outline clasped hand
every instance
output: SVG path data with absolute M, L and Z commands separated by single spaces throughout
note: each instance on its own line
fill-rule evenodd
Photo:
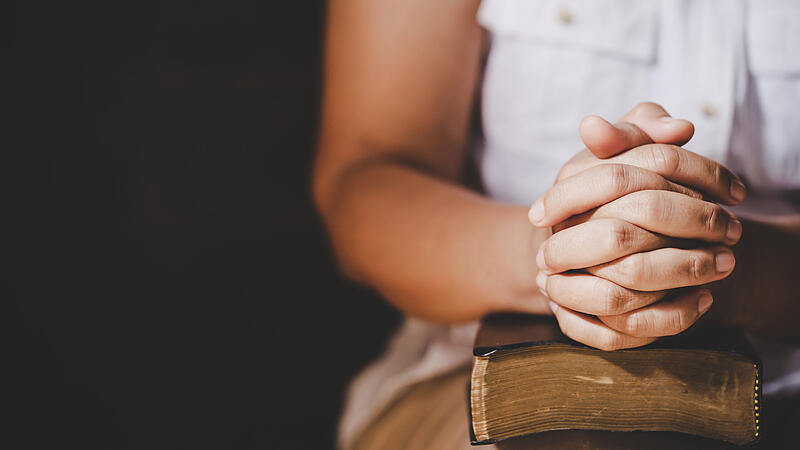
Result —
M 690 122 L 670 117 L 659 105 L 643 102 L 614 125 L 594 115 L 581 122 L 580 132 L 587 149 L 574 156 L 561 170 L 554 186 L 533 203 L 528 217 L 536 227 L 552 227 L 553 233 L 540 247 L 536 259 L 539 271 L 535 282 L 546 296 L 564 334 L 587 345 L 607 350 L 635 347 L 647 344 L 662 336 L 677 334 L 689 327 L 710 308 L 713 301 L 710 291 L 701 286 L 728 277 L 734 268 L 735 258 L 731 248 L 742 236 L 742 223 L 718 204 L 733 205 L 740 203 L 746 195 L 745 187 L 736 175 L 720 164 L 682 148 L 692 137 L 694 129 Z

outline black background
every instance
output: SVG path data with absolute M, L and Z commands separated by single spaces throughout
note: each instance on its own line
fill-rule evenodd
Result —
M 358 368 L 380 352 L 399 315 L 366 290 L 348 284 L 338 275 L 321 225 L 310 201 L 308 174 L 315 144 L 319 101 L 324 2 L 279 2 L 232 0 L 227 1 L 21 2 L 12 7 L 10 78 L 7 86 L 11 103 L 5 167 L 7 186 L 6 223 L 11 225 L 6 245 L 12 301 L 4 302 L 9 344 L 4 372 L 11 375 L 4 407 L 12 416 L 5 439 L 16 441 L 13 448 L 73 447 L 84 448 L 331 448 L 345 384 Z

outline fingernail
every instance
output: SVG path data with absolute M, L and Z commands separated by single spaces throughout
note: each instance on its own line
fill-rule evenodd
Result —
M 545 214 L 544 205 L 543 207 L 543 202 L 540 198 L 535 201 L 531 207 L 528 214 L 529 219 L 532 224 L 537 225 L 544 218 Z
M 661 121 L 669 124 L 675 123 L 675 122 L 677 119 L 673 117 L 669 116 L 663 116 L 659 118 Z
M 549 301 L 548 304 L 554 315 L 556 314 L 559 308 L 559 307 L 555 302 L 551 301 Z
M 699 314 L 703 314 L 710 308 L 712 303 L 713 303 L 713 299 L 711 295 L 707 293 L 703 293 L 698 300 L 698 308 Z
M 732 269 L 735 263 L 734 256 L 729 252 L 721 252 L 716 255 L 715 260 L 716 264 L 716 268 L 719 273 L 723 273 L 728 271 Z
M 731 219 L 728 223 L 726 234 L 726 238 L 730 241 L 737 241 L 741 237 L 742 231 L 742 225 L 740 221 L 736 219 Z
M 746 188 L 742 182 L 738 180 L 732 180 L 730 187 L 730 193 L 732 198 L 737 201 L 742 201 L 746 196 Z
M 546 284 L 547 276 L 543 272 L 539 272 L 537 275 L 535 280 L 538 287 L 543 291 L 546 289 Z

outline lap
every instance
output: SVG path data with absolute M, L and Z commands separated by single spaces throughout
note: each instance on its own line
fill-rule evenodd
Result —
M 412 386 L 389 407 L 381 413 L 356 442 L 355 450 L 371 450 L 375 449 L 388 450 L 414 449 L 461 450 L 473 449 L 495 450 L 494 446 L 471 447 L 468 426 L 467 389 L 469 378 L 469 367 L 428 380 Z
M 469 442 L 467 399 L 467 385 L 469 381 L 469 367 L 413 385 L 378 416 L 356 442 L 354 450 L 399 450 L 404 449 L 481 450 L 566 449 L 635 449 L 646 448 L 650 450 L 681 448 L 683 450 L 740 448 L 727 443 L 678 433 L 658 432 L 616 433 L 599 431 L 565 430 L 540 433 L 519 439 L 513 439 L 489 446 L 472 447 Z M 762 441 L 754 448 L 777 449 L 784 448 L 785 443 L 794 440 L 796 426 L 800 421 L 800 403 L 797 396 L 773 401 L 764 405 L 762 425 Z

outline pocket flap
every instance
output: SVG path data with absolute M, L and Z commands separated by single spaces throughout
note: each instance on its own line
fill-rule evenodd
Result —
M 478 15 L 478 20 L 483 26 L 499 36 L 553 43 L 622 55 L 646 62 L 653 61 L 655 53 L 655 8 L 653 2 L 637 0 L 598 0 L 588 1 L 566 0 L 483 0 Z
M 795 75 L 800 74 L 800 2 L 765 0 L 752 3 L 748 13 L 746 34 L 749 65 L 754 75 Z

